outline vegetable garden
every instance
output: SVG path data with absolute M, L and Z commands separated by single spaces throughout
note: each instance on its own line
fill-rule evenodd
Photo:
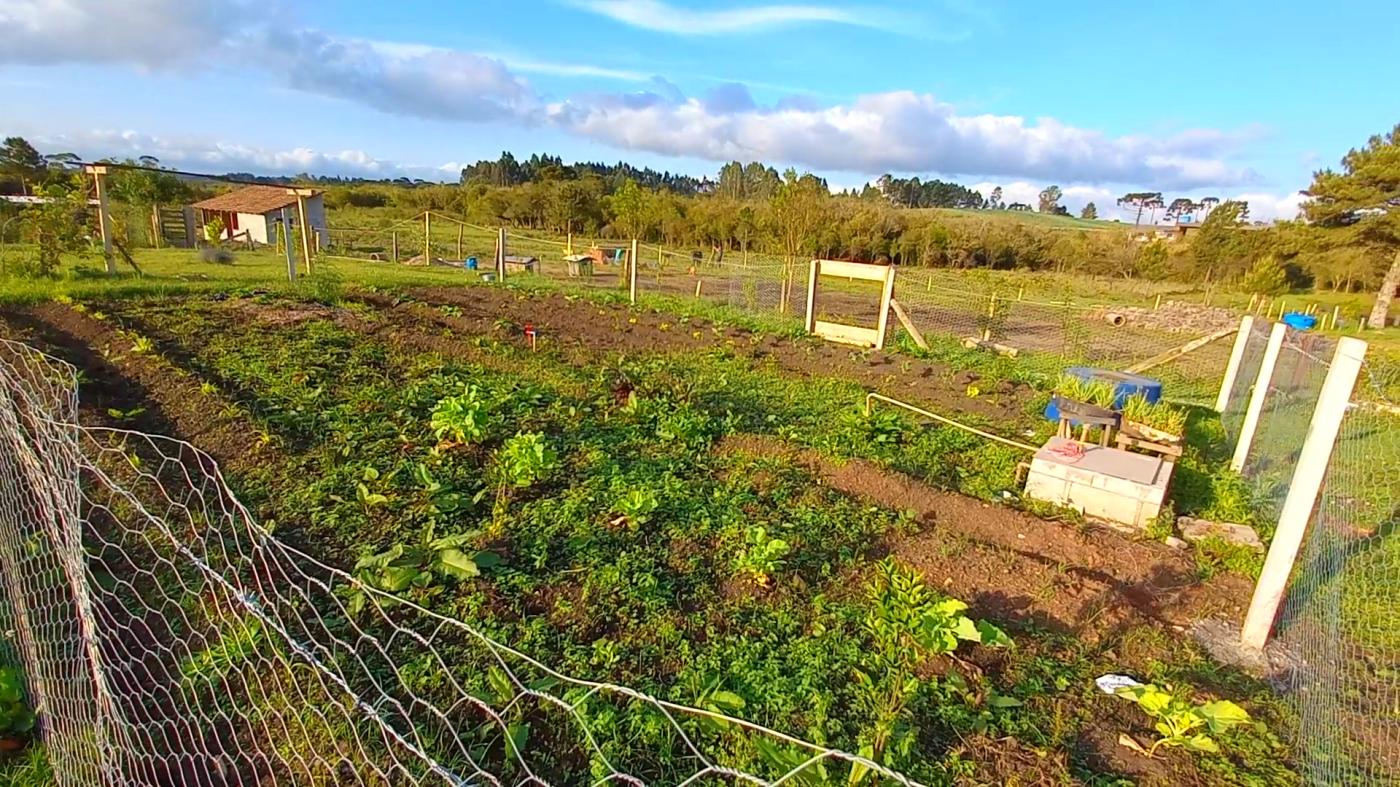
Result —
M 679 728 L 710 747 L 724 767 L 770 781 L 793 771 L 795 784 L 894 782 L 858 763 L 805 762 L 800 749 L 748 735 L 725 716 L 859 756 L 921 783 L 1272 784 L 1296 782 L 1286 744 L 1291 716 L 1268 686 L 1209 659 L 1182 633 L 1194 619 L 1241 612 L 1258 559 L 1216 543 L 1185 551 L 1121 534 L 1016 497 L 1017 450 L 860 404 L 867 389 L 895 394 L 999 434 L 1042 440 L 1055 428 L 1038 416 L 1056 382 L 975 350 L 884 352 L 835 347 L 710 306 L 630 305 L 614 293 L 563 294 L 518 287 L 395 287 L 277 293 L 231 288 L 166 297 L 90 298 L 0 308 L 4 334 L 71 362 L 80 370 L 81 421 L 183 438 L 210 454 L 259 524 L 288 546 L 350 573 L 361 583 L 319 614 L 367 628 L 408 611 L 368 597 L 386 593 L 473 627 L 563 674 L 609 682 L 716 714 Z M 657 712 L 625 703 L 579 705 L 593 749 L 577 745 L 547 708 L 513 705 L 504 733 L 455 731 L 471 748 L 435 754 L 450 769 L 472 762 L 505 783 L 533 773 L 552 783 L 589 784 L 620 769 L 648 783 L 681 783 L 698 769 Z M 1188 434 L 1176 488 L 1177 512 L 1250 522 L 1251 500 L 1241 480 L 1225 470 L 1219 417 L 1193 409 L 1165 415 Z M 254 621 L 183 658 L 180 671 L 201 680 L 202 702 L 251 715 L 262 704 L 297 705 L 297 696 L 244 692 L 251 654 L 277 652 L 277 638 Z M 466 641 L 436 647 L 449 673 L 427 671 L 408 647 L 394 670 L 423 697 L 437 697 L 449 675 L 472 698 L 510 697 L 514 689 L 490 654 Z M 1110 697 L 1094 684 L 1105 673 L 1130 673 L 1146 685 Z M 313 777 L 377 783 L 342 763 Z M 240 742 L 295 760 L 290 742 Z M 416 732 L 432 741 L 433 720 Z

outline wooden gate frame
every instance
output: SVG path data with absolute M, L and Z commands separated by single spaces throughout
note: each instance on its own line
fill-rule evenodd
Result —
M 832 341 L 879 349 L 883 347 L 888 324 L 888 317 L 896 273 L 893 265 L 885 265 L 814 259 L 810 263 L 805 326 L 807 331 Z M 815 319 L 816 304 L 819 293 L 818 280 L 822 275 L 869 281 L 883 282 L 883 287 L 880 302 L 878 326 L 873 329 Z

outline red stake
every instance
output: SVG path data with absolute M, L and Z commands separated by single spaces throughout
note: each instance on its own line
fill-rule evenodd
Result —
M 532 351 L 536 351 L 536 331 L 532 324 L 527 323 L 524 327 L 524 332 L 529 341 Z

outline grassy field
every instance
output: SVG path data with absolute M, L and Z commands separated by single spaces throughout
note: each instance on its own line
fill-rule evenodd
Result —
M 465 272 L 329 259 L 297 287 L 285 284 L 280 256 L 240 252 L 232 265 L 199 264 L 191 252 L 141 253 L 145 278 L 70 276 L 54 282 L 7 282 L 0 295 L 4 331 L 72 360 L 84 369 L 83 419 L 188 437 L 215 454 L 238 493 L 289 544 L 378 584 L 372 556 L 449 535 L 496 558 L 474 578 L 435 573 L 401 591 L 437 613 L 463 618 L 568 674 L 622 682 L 675 701 L 715 708 L 820 743 L 863 752 L 926 783 L 1094 782 L 1290 783 L 1287 713 L 1266 686 L 1215 664 L 1173 631 L 1194 616 L 1237 609 L 1253 565 L 1206 549 L 1193 556 L 1112 533 L 1016 499 L 1018 450 L 860 405 L 865 390 L 885 390 L 1001 434 L 1035 442 L 1046 437 L 1044 378 L 1011 361 L 940 343 L 931 351 L 862 352 L 801 338 L 790 323 L 673 296 L 647 295 L 633 308 L 615 290 L 566 290 L 552 281 L 481 287 Z M 1165 685 L 1180 699 L 1236 699 L 1268 726 L 1221 733 L 1223 753 L 1141 758 L 1116 744 L 1121 732 L 1149 741 L 1151 721 L 1128 701 L 1099 694 L 1091 679 L 1113 670 Z M 1178 471 L 1177 510 L 1247 520 L 1249 499 L 1223 471 L 1219 420 L 1197 411 L 1191 419 L 1192 449 Z M 591 731 L 609 754 L 649 781 L 681 779 L 691 767 L 660 729 L 625 713 L 591 719 Z M 966 600 L 972 616 L 1003 629 L 1014 644 L 964 642 L 951 655 L 899 627 L 949 598 Z M 569 784 L 589 782 L 590 764 L 538 717 L 522 746 L 531 764 Z M 733 767 L 771 776 L 781 772 L 784 752 L 764 749 L 736 729 L 688 729 Z M 453 650 L 454 672 L 415 683 L 430 699 L 450 676 L 478 696 L 491 695 L 480 651 Z M 279 698 L 239 696 L 236 660 L 199 702 L 277 715 Z M 480 755 L 505 775 L 514 767 L 498 740 Z M 533 350 L 520 333 L 526 323 L 540 332 Z M 444 415 L 466 409 L 471 427 Z

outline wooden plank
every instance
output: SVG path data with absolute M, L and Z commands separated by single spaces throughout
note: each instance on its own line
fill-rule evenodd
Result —
M 813 260 L 819 263 L 820 275 L 834 276 L 871 281 L 883 282 L 887 280 L 888 273 L 892 266 L 829 260 Z
M 879 311 L 879 318 L 876 330 L 877 334 L 875 345 L 877 349 L 882 349 L 887 333 L 890 303 L 892 299 L 895 276 L 895 270 L 892 266 L 885 266 L 885 280 L 881 295 Z
M 863 328 L 818 320 L 814 324 L 814 333 L 829 340 L 849 344 L 870 347 L 875 347 L 879 337 L 877 329 Z
M 1164 364 L 1217 340 L 1233 334 L 1239 330 L 1239 326 L 1232 326 L 1211 334 L 1198 338 L 1127 368 L 1123 371 L 1130 373 L 1140 373 Z
M 822 262 L 818 260 L 811 260 L 807 293 L 805 323 L 805 327 L 808 332 L 815 332 L 815 322 L 817 290 L 817 281 L 820 274 Z
M 925 350 L 929 350 L 929 346 L 922 334 L 913 323 L 911 319 L 902 306 L 897 300 L 890 298 L 890 305 L 899 321 L 905 330 L 919 347 Z

